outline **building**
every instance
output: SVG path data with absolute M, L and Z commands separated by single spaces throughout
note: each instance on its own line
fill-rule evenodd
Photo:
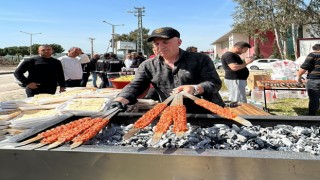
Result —
M 214 56 L 216 60 L 217 59 L 220 58 L 224 53 L 230 49 L 236 42 L 240 41 L 244 41 L 249 43 L 252 47 L 253 48 L 249 49 L 247 53 L 242 55 L 244 57 L 243 58 L 247 56 L 253 56 L 255 53 L 255 40 L 244 34 L 235 32 L 232 29 L 231 31 L 225 34 L 213 42 L 211 45 L 213 45 Z M 266 33 L 265 32 L 266 41 L 259 43 L 260 55 L 265 58 L 270 56 L 272 54 L 274 41 L 275 37 L 273 33 L 270 31 Z

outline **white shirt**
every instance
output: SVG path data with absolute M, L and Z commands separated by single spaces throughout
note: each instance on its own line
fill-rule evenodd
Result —
M 90 61 L 90 60 L 87 54 L 83 53 L 85 54 L 78 55 L 80 56 L 76 58 L 82 63 L 80 64 L 82 64 L 91 62 Z
M 74 80 L 78 80 L 82 79 L 82 75 L 83 73 L 81 65 L 81 63 L 77 58 L 73 58 L 66 55 L 59 58 L 57 58 L 61 61 L 63 68 L 65 80 L 70 80 L 68 79 Z
M 132 66 L 132 61 L 134 60 L 131 59 L 125 59 L 124 63 L 126 68 L 130 68 L 131 64 Z

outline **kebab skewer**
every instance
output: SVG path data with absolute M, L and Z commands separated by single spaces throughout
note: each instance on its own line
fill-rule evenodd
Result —
M 177 102 L 174 108 L 173 113 L 174 111 L 173 118 L 174 124 L 173 128 L 173 132 L 175 132 L 176 136 L 179 138 L 181 138 L 188 129 L 187 124 L 186 108 L 183 104 L 183 97 L 181 93 L 177 94 Z
M 108 124 L 109 120 L 107 121 L 104 120 L 103 117 L 106 116 L 112 115 L 109 119 L 114 115 L 118 113 L 119 111 L 119 109 L 117 108 L 113 108 L 102 116 L 100 117 L 95 118 L 90 121 L 88 121 L 83 124 L 82 124 L 75 128 L 60 134 L 55 142 L 49 145 L 48 150 L 56 147 L 64 143 L 68 142 L 72 140 L 79 135 L 83 133 L 87 130 L 87 136 L 89 129 L 93 126 L 101 128 L 94 134 L 95 133 L 90 133 L 91 136 L 93 136 L 89 138 L 91 138 L 96 135 L 100 130 Z M 78 145 L 78 146 L 82 144 L 82 142 L 78 141 L 80 142 L 74 145 L 74 146 Z M 99 124 L 99 126 L 94 126 L 97 124 Z M 84 140 L 86 139 L 82 138 L 80 139 Z
M 55 134 L 61 133 L 62 132 L 68 129 L 73 128 L 92 118 L 88 117 L 84 117 L 86 118 L 82 118 L 75 121 L 73 121 L 67 124 L 58 126 L 54 128 L 48 130 L 44 132 L 40 133 L 36 136 L 33 138 L 27 140 L 20 143 L 15 147 L 17 147 L 29 144 L 36 141 L 41 139 L 46 138 Z
M 66 130 L 62 132 L 48 137 L 41 140 L 41 142 L 37 145 L 34 147 L 40 148 L 37 146 L 40 146 L 41 147 L 45 145 L 50 144 L 48 148 L 48 150 L 56 147 L 62 144 L 71 140 L 76 136 L 81 133 L 94 124 L 97 123 L 103 119 L 101 118 L 96 118 L 85 121 L 84 123 L 80 124 L 77 126 Z M 42 146 L 39 145 L 42 144 Z
M 134 123 L 133 128 L 128 131 L 123 137 L 123 140 L 127 140 L 131 138 L 133 136 L 141 129 L 149 125 L 152 121 L 156 119 L 161 112 L 169 105 L 167 105 L 175 96 L 175 94 L 170 95 L 165 101 L 156 105 L 151 109 L 148 111 Z
M 120 111 L 118 108 L 117 110 L 110 114 L 104 118 L 100 122 L 95 124 L 86 130 L 81 134 L 73 139 L 72 140 L 73 144 L 70 147 L 70 149 L 73 149 L 81 145 L 89 140 L 98 134 L 103 128 L 107 126 L 111 118 L 115 115 Z
M 163 134 L 169 129 L 170 125 L 174 122 L 174 125 L 173 130 L 176 134 L 178 138 L 180 138 L 185 134 L 183 133 L 187 130 L 186 115 L 186 110 L 183 104 L 182 94 L 177 94 L 176 96 L 170 105 L 170 106 L 165 109 L 161 115 L 159 121 L 155 127 L 154 132 L 155 130 L 155 132 L 150 142 L 151 146 L 157 144 L 160 140 Z
M 228 109 L 226 108 L 224 108 L 218 105 L 203 99 L 201 99 L 197 97 L 182 91 L 182 94 L 187 97 L 193 100 L 198 105 L 224 118 L 228 119 L 233 120 L 245 126 L 252 126 L 251 122 L 250 122 L 247 120 L 238 116 Z

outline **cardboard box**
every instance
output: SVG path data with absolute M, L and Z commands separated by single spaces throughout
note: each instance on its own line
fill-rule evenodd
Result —
M 251 90 L 252 90 L 256 88 L 258 88 L 257 81 L 266 80 L 271 80 L 271 75 L 269 74 L 258 74 L 250 73 L 250 74 L 247 80 L 247 85 L 250 89 Z

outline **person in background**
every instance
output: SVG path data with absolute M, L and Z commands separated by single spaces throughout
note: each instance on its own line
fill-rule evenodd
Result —
M 189 47 L 187 47 L 186 50 L 188 52 L 198 52 L 197 47 L 191 46 Z
M 180 38 L 180 33 L 175 29 L 171 27 L 164 27 L 154 30 L 148 40 L 150 43 L 152 40 L 153 47 L 157 48 L 158 56 L 145 61 L 141 64 L 136 72 L 135 77 L 110 104 L 108 108 L 118 107 L 124 111 L 127 104 L 133 104 L 137 102 L 137 97 L 147 90 L 150 86 L 151 83 L 158 95 L 158 99 L 154 99 L 162 102 L 169 97 L 172 92 L 176 93 L 182 91 L 201 97 L 222 106 L 225 106 L 218 92 L 221 88 L 222 82 L 214 67 L 212 60 L 208 56 L 198 53 L 193 53 L 187 52 L 179 48 L 182 42 Z M 197 108 L 193 101 L 186 99 L 184 101 L 188 110 L 196 110 Z M 203 109 L 200 106 L 199 109 Z
M 150 55 L 149 58 L 153 58 L 158 55 L 157 48 L 155 47 L 152 48 L 154 54 Z
M 81 87 L 82 76 L 83 74 L 81 63 L 77 58 L 81 53 L 82 52 L 80 48 L 76 47 L 73 47 L 69 49 L 68 54 L 59 58 L 57 58 L 61 61 L 63 69 L 66 87 Z
M 140 53 L 134 52 L 131 53 L 133 59 L 132 66 L 131 64 L 130 68 L 138 68 L 141 63 L 146 59 L 138 54 Z
M 125 68 L 129 69 L 131 67 L 133 60 L 131 54 L 132 53 L 128 53 L 126 56 L 126 59 L 124 61 Z
M 229 94 L 229 101 L 234 102 L 242 102 L 246 103 L 247 101 L 245 89 L 247 84 L 247 79 L 249 75 L 249 71 L 247 67 L 246 66 L 254 61 L 252 57 L 245 58 L 244 62 L 239 55 L 240 55 L 246 52 L 251 47 L 249 43 L 242 41 L 235 43 L 233 47 L 227 52 L 223 54 L 221 58 L 222 66 L 225 71 L 225 79 L 224 81 L 227 87 Z
M 315 116 L 316 115 L 319 108 L 320 88 L 320 44 L 315 44 L 312 48 L 313 52 L 309 53 L 306 58 L 304 62 L 300 67 L 299 71 L 297 73 L 296 79 L 299 83 L 303 83 L 302 76 L 303 74 L 307 72 L 307 75 L 306 88 L 309 98 L 308 110 L 308 114 L 307 115 Z
M 25 92 L 26 90 L 27 97 L 32 97 L 37 94 L 45 93 L 50 94 L 56 94 L 57 85 L 61 86 L 59 92 L 65 91 L 65 84 L 63 70 L 62 65 L 60 61 L 56 59 L 51 57 L 53 53 L 52 47 L 48 45 L 41 45 L 38 49 L 39 56 L 28 59 L 22 62 L 20 66 L 15 70 L 14 75 L 19 81 L 26 85 Z M 23 74 L 28 71 L 28 78 Z
M 108 59 L 107 64 L 107 77 L 109 81 L 109 85 L 112 86 L 112 82 L 109 80 L 111 80 L 120 76 L 120 74 L 121 70 L 124 65 L 123 61 L 119 59 L 118 59 L 117 55 L 113 53 L 109 53 L 110 55 L 110 59 Z
M 92 85 L 97 88 L 98 88 L 96 81 L 97 83 L 97 69 L 96 65 L 97 67 L 97 62 L 100 58 L 100 55 L 98 54 L 94 54 L 90 61 L 91 72 L 92 78 Z
M 79 57 L 78 55 L 78 59 L 81 63 L 83 73 L 82 78 L 80 85 L 82 87 L 86 87 L 90 74 L 90 59 L 88 55 L 86 54 L 80 49 L 80 52 L 81 50 Z
M 100 90 L 102 88 L 105 88 L 109 86 L 109 82 L 107 77 L 108 63 L 108 59 L 110 59 L 110 55 L 109 53 L 105 53 L 103 57 L 104 58 L 99 59 L 96 63 L 96 70 L 97 74 L 101 80 L 101 82 L 99 86 Z

